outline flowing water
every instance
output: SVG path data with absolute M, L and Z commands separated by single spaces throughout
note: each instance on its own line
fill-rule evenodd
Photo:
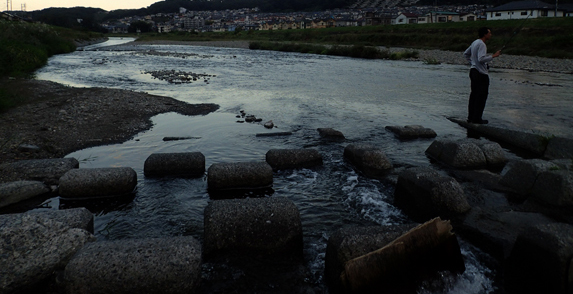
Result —
M 323 278 L 325 248 L 329 235 L 341 227 L 352 225 L 391 225 L 409 222 L 408 218 L 392 204 L 394 186 L 358 175 L 343 159 L 343 149 L 347 144 L 355 142 L 371 143 L 383 149 L 396 167 L 432 165 L 424 153 L 432 140 L 399 141 L 384 126 L 420 124 L 436 131 L 439 138 L 457 139 L 467 136 L 466 130 L 447 120 L 448 116 L 466 117 L 469 88 L 468 67 L 456 65 L 426 65 L 421 62 L 355 59 L 327 56 L 242 49 L 167 45 L 124 45 L 129 39 L 113 38 L 105 43 L 87 47 L 82 51 L 51 57 L 48 65 L 37 72 L 37 78 L 80 87 L 106 87 L 132 90 L 167 96 L 190 103 L 214 103 L 221 106 L 217 112 L 202 116 L 186 116 L 170 113 L 155 116 L 153 128 L 122 144 L 90 148 L 67 155 L 78 159 L 82 168 L 130 166 L 139 174 L 135 197 L 106 203 L 89 203 L 88 207 L 95 215 L 95 235 L 99 240 L 190 235 L 202 240 L 203 210 L 210 201 L 205 177 L 194 179 L 166 179 L 144 178 L 143 163 L 150 154 L 164 152 L 202 152 L 206 158 L 206 167 L 219 162 L 264 161 L 266 152 L 274 148 L 315 148 L 323 155 L 324 165 L 318 168 L 280 171 L 274 174 L 273 191 L 266 196 L 283 196 L 292 200 L 299 209 L 303 223 L 305 264 L 309 273 L 305 280 L 320 291 L 326 291 Z M 490 95 L 484 116 L 493 125 L 573 137 L 573 81 L 571 75 L 492 69 Z M 420 289 L 420 293 L 485 293 L 498 291 L 494 278 L 497 269 L 491 267 L 485 254 L 460 238 L 467 269 L 461 276 L 445 278 L 438 290 Z M 169 83 L 150 74 L 161 71 L 175 71 L 205 75 L 190 83 Z M 341 131 L 347 137 L 344 142 L 321 141 L 316 128 L 329 127 Z M 277 127 L 269 131 L 260 123 L 238 123 L 239 110 L 273 122 Z M 42 205 L 44 210 L 77 206 L 54 197 Z M 291 136 L 257 137 L 257 133 L 291 131 Z M 194 137 L 178 141 L 162 141 L 163 137 Z

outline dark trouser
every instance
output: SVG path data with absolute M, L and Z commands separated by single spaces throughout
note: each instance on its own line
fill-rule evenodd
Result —
M 482 119 L 482 115 L 485 108 L 486 102 L 488 96 L 489 80 L 489 76 L 484 74 L 479 73 L 478 69 L 472 68 L 469 75 L 471 82 L 471 90 L 468 107 L 468 121 L 473 122 L 480 122 Z

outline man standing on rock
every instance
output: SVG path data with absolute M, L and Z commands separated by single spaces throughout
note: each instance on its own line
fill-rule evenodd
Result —
M 487 47 L 485 43 L 492 37 L 491 28 L 483 27 L 478 30 L 478 38 L 464 51 L 464 56 L 471 64 L 470 74 L 469 74 L 471 82 L 471 90 L 468 108 L 468 123 L 487 124 L 488 121 L 482 119 L 482 115 L 485 108 L 488 92 L 489 84 L 488 67 L 488 62 L 501 55 L 501 51 L 497 51 L 492 55 L 487 55 Z

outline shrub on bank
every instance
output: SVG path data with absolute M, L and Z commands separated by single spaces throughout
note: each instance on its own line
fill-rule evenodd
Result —
M 45 65 L 49 57 L 55 54 L 70 52 L 75 51 L 75 46 L 73 42 L 61 36 L 49 26 L 44 24 L 34 24 L 22 22 L 10 21 L 0 21 L 0 76 L 25 76 L 44 65 Z
M 288 52 L 293 52 L 317 54 L 348 57 L 370 59 L 395 59 L 418 58 L 418 51 L 408 50 L 392 53 L 387 50 L 381 50 L 376 47 L 370 46 L 356 45 L 350 46 L 336 45 L 330 46 L 310 44 L 287 43 L 283 42 L 262 42 L 257 41 L 249 43 L 249 49 L 256 50 L 266 50 Z

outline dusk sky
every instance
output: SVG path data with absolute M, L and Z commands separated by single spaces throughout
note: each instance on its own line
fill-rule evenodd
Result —
M 26 7 L 26 11 L 42 10 L 43 9 L 53 7 L 65 7 L 65 8 L 81 6 L 82 7 L 87 7 L 100 8 L 109 11 L 119 9 L 135 9 L 147 7 L 156 2 L 162 1 L 160 0 L 11 0 L 12 6 L 11 10 L 20 11 L 24 3 Z M 0 7 L 0 11 L 10 10 L 7 4 L 9 0 L 4 0 L 1 2 L 4 7 Z

